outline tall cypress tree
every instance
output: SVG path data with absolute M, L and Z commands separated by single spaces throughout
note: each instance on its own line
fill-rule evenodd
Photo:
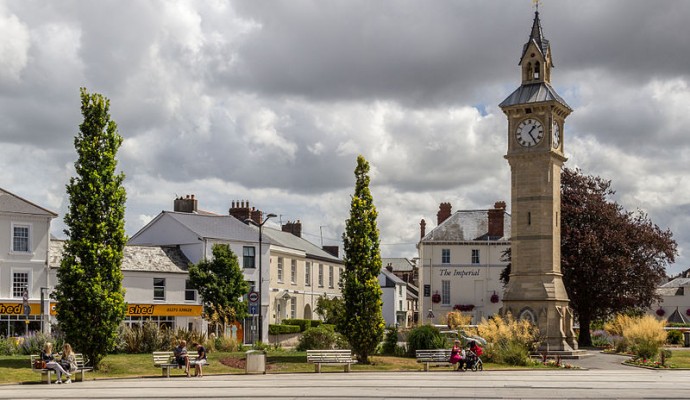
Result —
M 341 278 L 341 287 L 345 308 L 343 317 L 339 322 L 339 329 L 346 337 L 360 362 L 367 363 L 369 355 L 373 353 L 383 337 L 385 324 L 382 314 L 382 290 L 378 281 L 378 276 L 381 270 L 381 261 L 379 243 L 379 234 L 376 221 L 377 213 L 369 187 L 369 164 L 361 154 L 357 159 L 355 192 L 351 200 L 350 218 L 346 222 L 346 231 L 343 235 L 345 272 Z
M 58 281 L 53 296 L 57 302 L 56 311 L 60 329 L 76 351 L 84 353 L 96 369 L 106 353 L 113 349 L 117 338 L 117 329 L 124 318 L 126 309 L 122 284 L 121 262 L 126 241 L 124 221 L 126 193 L 123 185 L 124 173 L 116 173 L 117 162 L 116 154 L 124 139 L 118 133 L 116 123 L 110 119 L 108 99 L 99 94 L 89 94 L 85 88 L 81 88 L 81 109 L 83 120 L 74 142 L 78 157 L 75 166 L 77 176 L 70 179 L 67 189 L 70 201 L 68 213 L 64 217 L 67 238 L 61 264 L 57 272 Z

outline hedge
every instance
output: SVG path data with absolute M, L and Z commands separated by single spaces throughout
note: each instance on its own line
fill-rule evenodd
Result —
M 284 334 L 295 333 L 299 333 L 300 331 L 300 327 L 296 325 L 287 325 L 283 324 L 279 325 L 275 324 L 270 324 L 269 327 L 269 334 L 275 335 Z
M 299 326 L 300 330 L 300 332 L 303 332 L 311 327 L 312 327 L 312 322 L 311 320 L 303 319 L 285 319 L 281 322 L 285 325 L 292 325 Z

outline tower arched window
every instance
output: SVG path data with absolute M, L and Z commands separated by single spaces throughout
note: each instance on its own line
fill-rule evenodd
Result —
M 537 61 L 534 66 L 533 77 L 535 79 L 539 79 L 540 77 L 540 63 Z
M 524 80 L 527 81 L 531 80 L 532 76 L 532 66 L 531 62 L 528 62 L 524 70 Z

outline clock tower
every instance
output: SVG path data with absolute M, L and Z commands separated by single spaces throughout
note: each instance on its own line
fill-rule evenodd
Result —
M 564 122 L 572 110 L 551 85 L 552 56 L 549 41 L 544 38 L 537 9 L 529 38 L 523 48 L 519 64 L 521 68 L 521 85 L 499 105 L 508 118 L 508 150 L 506 156 L 511 169 L 511 247 L 512 251 L 510 280 L 504 295 L 502 313 L 510 312 L 515 318 L 531 320 L 539 328 L 543 341 L 540 349 L 552 352 L 571 352 L 577 348 L 573 327 L 573 315 L 569 305 L 569 299 L 563 283 L 561 270 L 560 177 L 562 165 L 567 160 L 564 154 Z

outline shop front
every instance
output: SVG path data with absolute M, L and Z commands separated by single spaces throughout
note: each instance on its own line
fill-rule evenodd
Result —
M 22 336 L 34 331 L 41 331 L 41 321 L 42 323 L 40 302 L 29 302 L 29 309 L 26 311 L 22 302 L 2 302 L 0 305 L 0 335 L 8 337 L 13 336 Z

